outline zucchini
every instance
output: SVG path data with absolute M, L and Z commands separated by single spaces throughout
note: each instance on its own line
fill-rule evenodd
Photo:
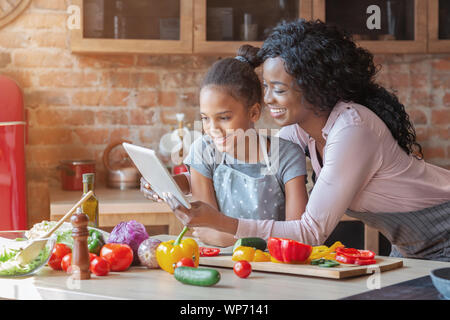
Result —
M 219 282 L 220 278 L 221 278 L 220 274 L 217 270 L 208 268 L 199 268 L 180 266 L 175 269 L 174 274 L 175 279 L 185 284 L 191 285 L 202 286 L 210 286 L 214 285 Z
M 241 246 L 252 247 L 256 249 L 258 249 L 262 251 L 265 251 L 267 247 L 267 244 L 265 240 L 261 238 L 255 237 L 247 237 L 249 238 L 244 238 L 238 239 L 235 243 L 233 247 L 233 252 L 235 251 L 237 247 Z

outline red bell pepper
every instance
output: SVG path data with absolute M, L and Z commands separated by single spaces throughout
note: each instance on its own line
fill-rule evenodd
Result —
M 336 255 L 335 260 L 347 264 L 367 265 L 376 263 L 375 256 L 375 252 L 368 250 L 360 250 L 352 248 L 344 248 L 340 247 L 336 249 Z
M 277 260 L 281 262 L 288 263 L 298 263 L 303 262 L 307 260 L 312 251 L 312 246 L 305 244 L 289 239 L 269 237 L 267 244 L 270 255 Z
M 343 256 L 344 256 L 355 259 L 360 259 L 365 260 L 374 259 L 375 255 L 376 254 L 372 251 L 368 250 L 360 250 L 352 248 L 344 248 L 340 247 L 336 249 L 336 254 Z
M 353 264 L 355 263 L 355 259 L 353 258 L 341 255 L 340 255 L 336 253 L 335 260 L 342 263 L 347 264 Z
M 200 256 L 203 257 L 210 257 L 219 255 L 220 251 L 220 249 L 218 248 L 200 247 L 199 246 Z

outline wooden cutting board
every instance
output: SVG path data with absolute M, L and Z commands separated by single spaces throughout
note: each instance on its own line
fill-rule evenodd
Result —
M 400 259 L 376 256 L 377 264 L 364 266 L 340 264 L 339 266 L 331 268 L 325 268 L 311 265 L 301 264 L 287 264 L 268 262 L 251 262 L 253 272 L 254 271 L 258 271 L 289 274 L 303 276 L 320 277 L 334 279 L 341 279 L 363 275 L 372 274 L 375 272 L 382 272 L 402 267 L 404 262 Z M 200 265 L 206 266 L 217 267 L 233 268 L 235 261 L 232 260 L 230 255 L 226 256 L 219 256 L 221 255 L 213 257 L 200 257 Z

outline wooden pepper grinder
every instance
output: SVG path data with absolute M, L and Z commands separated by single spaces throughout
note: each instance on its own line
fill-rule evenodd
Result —
M 91 278 L 90 273 L 90 259 L 89 255 L 88 242 L 89 232 L 87 227 L 88 225 L 89 219 L 87 215 L 83 213 L 82 207 L 79 207 L 76 213 L 72 216 L 71 221 L 72 227 L 73 225 L 72 235 L 74 242 L 72 253 L 72 271 L 71 273 L 73 278 L 79 280 L 86 280 Z

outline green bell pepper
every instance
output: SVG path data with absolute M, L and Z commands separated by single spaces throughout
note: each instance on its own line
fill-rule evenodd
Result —
M 341 264 L 333 260 L 323 259 L 325 258 L 321 258 L 319 259 L 315 259 L 311 261 L 311 265 L 316 265 L 320 267 L 324 267 L 328 268 L 331 267 L 335 267 Z
M 94 254 L 99 255 L 101 249 L 105 243 L 103 236 L 99 231 L 90 228 L 89 233 L 88 244 L 89 252 Z

